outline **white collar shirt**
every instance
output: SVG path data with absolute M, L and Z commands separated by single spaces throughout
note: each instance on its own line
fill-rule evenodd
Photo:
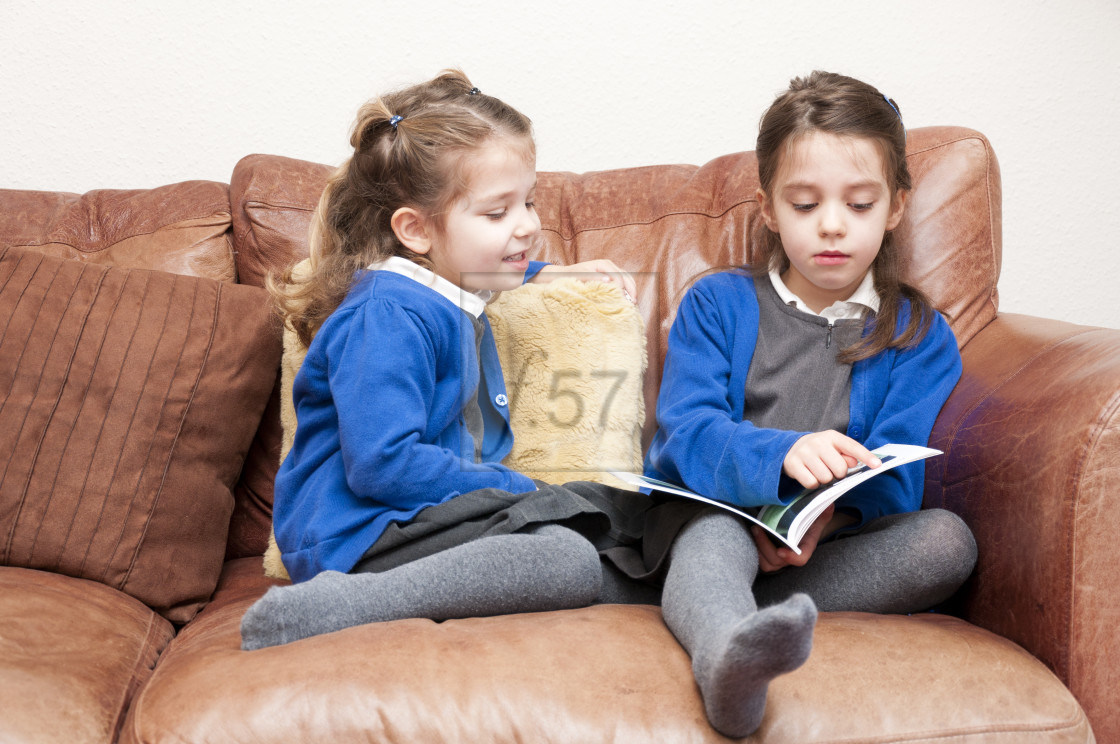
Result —
M 831 323 L 844 319 L 859 319 L 867 309 L 874 313 L 878 312 L 880 303 L 872 274 L 869 270 L 864 278 L 850 297 L 846 300 L 838 301 L 818 313 L 809 308 L 804 302 L 787 287 L 777 271 L 771 270 L 768 276 L 782 302 L 804 312 L 822 317 Z
M 367 268 L 373 271 L 387 271 L 407 277 L 430 288 L 475 318 L 480 317 L 484 311 L 487 303 L 493 293 L 487 290 L 475 293 L 465 290 L 422 266 L 400 256 L 393 256 L 378 262 L 372 263 Z

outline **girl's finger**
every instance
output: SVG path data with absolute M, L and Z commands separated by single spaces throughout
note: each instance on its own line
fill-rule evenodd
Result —
M 842 450 L 845 454 L 850 456 L 872 468 L 878 467 L 881 463 L 878 457 L 864 446 L 853 440 L 849 440 L 846 447 Z
M 790 464 L 787 468 L 787 475 L 797 481 L 802 487 L 810 489 L 817 488 L 820 484 L 820 482 L 809 468 L 804 462 L 798 461 Z
M 828 483 L 837 477 L 835 473 L 835 466 L 827 462 L 823 457 L 806 463 L 813 476 L 819 484 Z M 846 467 L 842 472 L 846 473 Z
M 751 532 L 759 554 L 759 560 L 760 568 L 766 567 L 763 570 L 772 571 L 783 566 L 777 550 L 763 529 L 755 525 L 751 525 Z

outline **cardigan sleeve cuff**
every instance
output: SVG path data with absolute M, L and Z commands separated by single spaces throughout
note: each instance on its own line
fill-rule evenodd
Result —
M 551 265 L 547 262 L 537 261 L 530 261 L 529 266 L 525 273 L 523 283 L 528 283 L 546 266 Z

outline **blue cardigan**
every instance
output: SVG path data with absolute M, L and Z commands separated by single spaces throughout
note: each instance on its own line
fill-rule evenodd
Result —
M 480 389 L 479 357 L 472 320 L 457 304 L 413 279 L 388 271 L 363 271 L 342 303 L 317 332 L 293 385 L 298 424 L 293 445 L 278 472 L 275 489 L 274 529 L 285 565 L 294 582 L 304 581 L 324 570 L 349 571 L 391 523 L 410 521 L 420 510 L 477 489 L 490 487 L 518 493 L 536 490 L 531 479 L 500 464 L 513 445 L 505 386 L 493 336 L 485 319 L 480 361 L 485 375 Z M 474 443 L 464 421 L 463 408 L 477 388 L 485 424 L 481 463 L 474 463 Z M 533 262 L 526 276 L 531 278 L 544 264 Z
M 644 472 L 651 477 L 678 483 L 702 495 L 747 507 L 783 503 L 797 491 L 782 487 L 782 462 L 795 441 L 809 432 L 758 428 L 743 419 L 746 380 L 758 335 L 759 307 L 752 278 L 743 271 L 712 274 L 697 281 L 684 298 L 671 329 L 657 408 L 658 430 L 647 453 Z M 939 314 L 919 345 L 903 350 L 893 348 L 852 365 L 850 411 L 847 435 L 872 449 L 886 443 L 927 445 L 934 421 L 961 374 L 961 359 L 951 329 Z M 916 510 L 921 506 L 924 472 L 922 461 L 893 469 L 854 488 L 838 500 L 837 505 L 858 511 L 862 523 L 879 516 Z M 907 307 L 899 319 L 899 329 L 904 328 L 909 316 Z

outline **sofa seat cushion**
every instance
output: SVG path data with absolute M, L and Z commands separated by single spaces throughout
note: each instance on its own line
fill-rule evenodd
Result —
M 0 567 L 0 741 L 51 744 L 114 741 L 133 693 L 148 679 L 157 657 L 174 635 L 172 624 L 130 596 L 95 582 L 22 568 Z
M 186 622 L 207 601 L 220 575 L 233 500 L 232 489 L 276 379 L 280 353 L 279 329 L 263 289 L 156 271 L 110 268 L 14 248 L 0 250 L 0 565 L 39 569 L 102 582 L 137 598 L 174 622 Z
M 171 644 L 132 709 L 122 735 L 122 742 L 369 742 L 682 742 L 727 741 L 708 726 L 686 656 L 665 626 L 656 606 L 605 605 L 566 611 L 447 621 L 410 620 L 361 626 L 283 646 L 248 652 L 239 651 L 239 622 L 246 608 L 274 582 L 261 576 L 258 559 L 228 562 L 214 600 Z M 820 742 L 1085 742 L 1091 739 L 1085 716 L 1069 692 L 1042 664 L 1014 644 L 953 617 L 930 614 L 908 617 L 835 612 L 821 616 L 810 661 L 799 670 L 773 682 L 763 726 L 751 742 Z

